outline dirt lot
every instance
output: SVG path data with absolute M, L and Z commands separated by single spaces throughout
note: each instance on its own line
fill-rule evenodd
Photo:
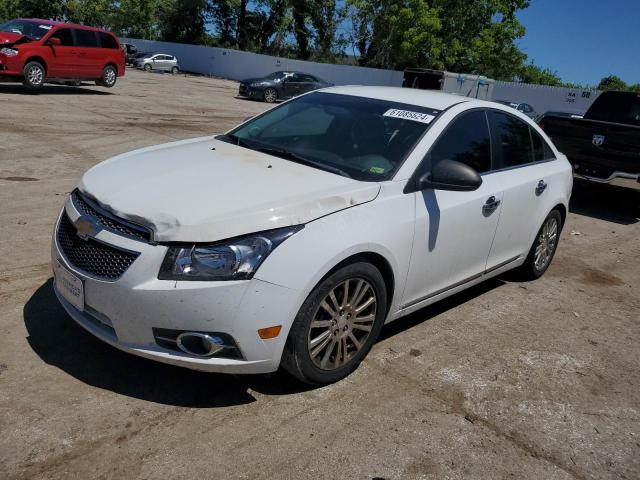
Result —
M 334 479 L 493 478 L 640 478 L 640 193 L 616 188 L 593 188 L 578 183 L 555 262 L 540 281 L 524 284 L 495 279 L 384 328 L 382 337 L 355 375 L 326 388 L 307 389 L 284 375 L 237 377 L 198 373 L 155 363 L 117 351 L 86 333 L 65 314 L 52 295 L 49 247 L 54 220 L 66 194 L 86 169 L 110 156 L 138 147 L 221 131 L 265 108 L 264 104 L 235 99 L 236 83 L 212 79 L 129 72 L 115 89 L 52 87 L 39 95 L 25 95 L 20 86 L 0 84 L 0 102 L 4 114 L 0 136 L 0 478 L 225 478 L 329 478 Z

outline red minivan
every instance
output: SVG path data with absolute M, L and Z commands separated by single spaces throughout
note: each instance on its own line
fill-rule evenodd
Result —
M 34 19 L 15 19 L 0 25 L 0 77 L 22 81 L 27 88 L 35 90 L 41 87 L 47 81 L 73 83 L 84 80 L 91 80 L 102 86 L 110 88 L 116 84 L 117 77 L 125 75 L 125 56 L 118 40 L 113 33 L 98 28 Z

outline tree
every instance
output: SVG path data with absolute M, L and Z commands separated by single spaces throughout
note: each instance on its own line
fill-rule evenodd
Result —
M 604 90 L 602 91 L 611 90 L 627 90 L 628 88 L 625 82 L 617 76 L 613 75 L 609 75 L 609 76 L 602 78 L 597 87 L 598 90 Z
M 63 12 L 64 0 L 2 0 L 0 3 L 0 20 L 1 22 L 15 18 L 36 18 L 51 19 L 60 18 Z
M 563 86 L 561 78 L 554 72 L 547 68 L 541 68 L 532 62 L 523 65 L 520 72 L 518 73 L 517 80 L 524 83 L 557 86 Z

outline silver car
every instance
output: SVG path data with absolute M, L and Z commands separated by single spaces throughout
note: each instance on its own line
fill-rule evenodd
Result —
M 179 64 L 177 58 L 173 55 L 157 53 L 153 53 L 142 56 L 138 56 L 135 60 L 134 65 L 137 69 L 142 69 L 146 71 L 158 70 L 163 71 L 168 71 L 174 74 L 179 73 Z

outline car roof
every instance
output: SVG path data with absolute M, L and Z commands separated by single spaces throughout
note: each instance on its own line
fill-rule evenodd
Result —
M 495 103 L 468 97 L 445 93 L 439 91 L 397 87 L 367 86 L 338 86 L 323 89 L 320 91 L 331 93 L 358 96 L 416 105 L 439 110 L 443 110 L 460 103 L 471 103 L 476 106 L 492 107 Z
M 17 20 L 37 22 L 46 25 L 51 25 L 52 27 L 63 26 L 73 28 L 83 29 L 101 32 L 112 33 L 108 30 L 101 28 L 83 25 L 49 20 L 33 18 L 21 18 Z

